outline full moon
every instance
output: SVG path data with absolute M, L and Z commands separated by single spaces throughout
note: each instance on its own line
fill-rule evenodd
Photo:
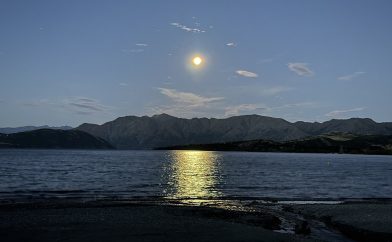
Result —
M 203 61 L 201 57 L 197 56 L 195 56 L 192 60 L 193 64 L 197 66 L 199 66 L 202 62 Z

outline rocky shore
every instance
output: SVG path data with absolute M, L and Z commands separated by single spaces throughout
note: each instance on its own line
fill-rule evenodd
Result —
M 392 202 L 386 201 L 348 202 L 340 204 L 297 204 L 270 202 L 239 202 L 233 201 L 214 205 L 202 204 L 198 206 L 192 206 L 165 202 L 115 201 L 97 201 L 93 202 L 67 201 L 58 201 L 54 202 L 14 203 L 0 205 L 0 235 L 1 241 L 149 241 L 392 241 Z

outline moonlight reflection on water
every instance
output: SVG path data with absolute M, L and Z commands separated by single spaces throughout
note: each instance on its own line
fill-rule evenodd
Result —
M 211 198 L 218 197 L 220 194 L 216 187 L 219 177 L 219 154 L 215 152 L 195 151 L 174 151 L 168 154 L 169 158 L 173 160 L 170 168 L 171 172 L 169 176 L 169 190 L 166 198 L 175 199 L 189 199 L 191 200 L 204 198 Z

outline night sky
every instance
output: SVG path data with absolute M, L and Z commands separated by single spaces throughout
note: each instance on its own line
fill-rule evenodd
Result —
M 392 121 L 392 79 L 392 1 L 331 0 L 327 1 L 151 1 L 37 1 L 1 0 L 0 7 L 0 127 L 28 125 L 77 125 L 86 122 L 99 124 L 126 115 L 150 115 L 165 113 L 179 117 L 214 117 L 219 118 L 247 114 L 256 114 L 283 118 L 288 120 L 323 121 L 335 118 L 368 117 L 378 121 Z M 200 56 L 203 61 L 199 67 L 191 63 L 194 56 Z

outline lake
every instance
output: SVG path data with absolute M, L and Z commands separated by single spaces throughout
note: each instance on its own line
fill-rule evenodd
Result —
M 335 200 L 346 198 L 392 198 L 392 156 L 343 155 L 339 154 L 308 154 L 274 153 L 219 152 L 197 151 L 105 151 L 71 150 L 28 150 L 2 149 L 0 153 L 0 199 L 24 199 L 65 197 L 70 198 L 99 199 L 152 199 L 159 198 L 184 200 L 191 199 L 262 199 L 266 198 L 300 200 L 318 199 Z

